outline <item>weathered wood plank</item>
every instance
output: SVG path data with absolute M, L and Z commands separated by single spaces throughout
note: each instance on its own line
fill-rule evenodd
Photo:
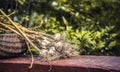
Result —
M 55 60 L 56 61 L 46 62 L 40 62 L 39 60 L 35 60 L 34 64 L 32 68 L 33 69 L 28 69 L 28 65 L 29 66 L 31 61 L 30 57 L 22 57 L 7 59 L 0 59 L 0 72 L 49 72 L 47 71 L 52 72 L 120 72 L 120 57 L 110 56 L 78 56 L 80 57 L 75 57 L 67 59 Z

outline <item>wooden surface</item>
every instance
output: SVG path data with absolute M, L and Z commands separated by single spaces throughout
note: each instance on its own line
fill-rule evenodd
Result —
M 21 57 L 6 59 L 0 59 L 0 72 L 120 72 L 120 57 L 110 56 L 81 56 L 77 57 L 73 57 L 68 59 L 54 60 L 56 61 L 46 62 L 40 62 L 39 60 L 35 60 L 34 64 L 31 70 L 30 68 L 29 70 L 28 66 L 30 65 L 31 59 L 30 57 Z

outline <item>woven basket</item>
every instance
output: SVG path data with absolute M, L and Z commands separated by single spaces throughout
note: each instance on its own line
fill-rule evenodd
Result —
M 8 34 L 0 34 L 0 58 L 4 58 L 7 57 L 5 58 L 10 57 L 19 56 L 20 55 L 27 51 L 28 47 L 27 49 L 27 45 L 24 39 L 21 38 L 21 37 L 14 33 L 10 33 Z

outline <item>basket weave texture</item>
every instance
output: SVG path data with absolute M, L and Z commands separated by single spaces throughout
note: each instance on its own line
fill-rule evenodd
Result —
M 19 56 L 20 55 L 26 52 L 28 48 L 27 49 L 27 45 L 24 39 L 21 38 L 21 37 L 14 33 L 10 33 L 6 34 L 7 33 L 3 34 L 0 34 L 0 58 L 9 57 Z

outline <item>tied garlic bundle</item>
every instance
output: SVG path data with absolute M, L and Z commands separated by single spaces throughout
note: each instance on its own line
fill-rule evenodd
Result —
M 51 36 L 53 35 L 46 34 L 41 32 L 37 32 L 22 26 L 22 25 L 13 21 L 12 20 L 9 16 L 10 15 L 5 14 L 1 9 L 0 12 L 2 15 L 0 17 L 0 31 L 4 31 L 9 30 L 15 33 L 21 37 L 21 38 L 25 40 L 27 45 L 28 45 L 28 50 L 31 51 L 30 46 L 29 48 L 29 44 L 31 46 L 39 52 L 39 59 L 42 61 L 49 61 L 57 59 L 70 57 L 75 56 L 79 55 L 78 54 L 78 53 L 75 49 L 75 45 L 73 45 L 67 42 L 65 42 L 64 37 L 65 39 L 65 34 L 62 35 L 58 34 Z
M 49 61 L 57 59 L 66 58 L 74 56 L 77 56 L 78 54 L 78 53 L 75 49 L 76 45 L 73 45 L 69 43 L 64 41 L 65 37 L 65 33 L 63 34 L 57 34 L 53 36 L 54 38 L 54 40 L 46 40 L 48 39 L 43 40 L 39 40 L 40 46 L 41 46 L 40 49 L 40 54 L 38 55 L 40 55 L 39 59 L 42 61 Z

